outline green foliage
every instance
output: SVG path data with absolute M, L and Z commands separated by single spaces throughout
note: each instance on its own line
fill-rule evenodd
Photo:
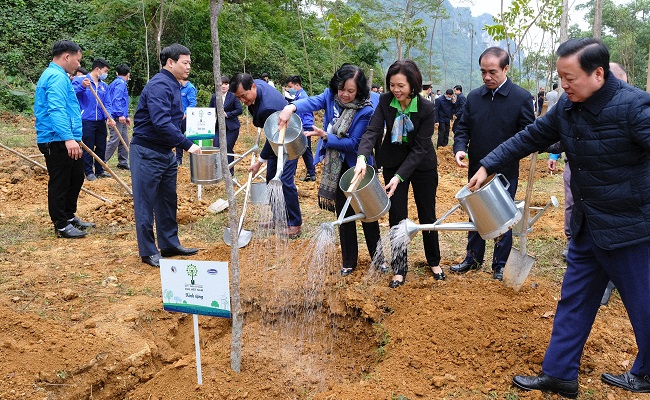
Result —
M 33 99 L 34 85 L 21 76 L 9 76 L 5 73 L 4 69 L 0 67 L 0 110 L 22 113 L 31 113 L 33 104 Z

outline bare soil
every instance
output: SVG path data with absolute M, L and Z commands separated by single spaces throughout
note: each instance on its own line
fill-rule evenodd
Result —
M 313 250 L 309 240 L 320 223 L 334 220 L 334 215 L 317 208 L 317 184 L 297 181 L 305 223 L 303 237 L 278 245 L 273 238 L 254 237 L 252 243 L 240 250 L 241 286 L 244 316 L 242 364 L 240 374 L 231 370 L 231 320 L 199 316 L 203 385 L 197 385 L 192 316 L 163 311 L 159 271 L 142 263 L 138 256 L 131 199 L 112 178 L 84 183 L 85 187 L 113 201 L 111 205 L 82 192 L 77 215 L 98 225 L 82 240 L 55 239 L 47 211 L 47 173 L 3 150 L 0 169 L 0 399 L 488 399 L 550 399 L 556 396 L 518 391 L 510 386 L 513 374 L 538 374 L 551 331 L 563 270 L 561 252 L 565 245 L 562 208 L 551 209 L 535 224 L 528 249 L 538 260 L 522 290 L 517 293 L 491 278 L 490 265 L 462 276 L 448 274 L 446 282 L 435 281 L 425 264 L 420 235 L 410 244 L 407 283 L 396 291 L 387 287 L 389 276 L 368 278 L 369 254 L 360 239 L 360 266 L 350 277 L 340 278 L 338 260 L 322 267 L 322 297 L 310 305 L 304 302 L 310 268 L 305 261 Z M 601 308 L 583 355 L 580 373 L 580 399 L 648 399 L 650 395 L 636 395 L 602 384 L 599 377 L 604 372 L 621 373 L 629 368 L 637 352 L 633 333 L 620 298 L 615 293 L 609 305 Z M 181 166 L 178 179 L 180 237 L 182 244 L 201 248 L 195 260 L 230 261 L 231 249 L 221 241 L 229 213 L 210 214 L 206 207 L 218 198 L 225 198 L 224 184 L 203 187 L 203 199 L 198 201 L 196 185 L 191 184 L 188 164 Z M 455 193 L 466 183 L 467 172 L 456 167 L 449 147 L 438 150 L 440 159 L 437 213 L 441 215 L 453 206 Z M 543 206 L 552 194 L 563 200 L 561 175 L 548 175 L 545 160 L 538 160 L 534 205 Z M 440 236 L 445 271 L 464 257 L 465 233 L 444 231 Z M 519 198 L 523 198 L 529 162 L 522 160 Z M 244 226 L 254 230 L 256 207 L 251 208 Z M 44 163 L 35 146 L 18 149 Z M 245 162 L 236 167 L 240 182 L 245 180 Z M 129 171 L 115 170 L 129 184 Z M 302 161 L 296 178 L 305 176 Z M 382 220 L 382 232 L 388 232 L 387 222 Z M 410 217 L 417 221 L 414 205 Z

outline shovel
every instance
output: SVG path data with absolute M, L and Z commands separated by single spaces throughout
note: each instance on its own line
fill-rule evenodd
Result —
M 526 249 L 527 234 L 529 229 L 530 203 L 531 201 L 535 170 L 538 153 L 536 152 L 530 156 L 530 164 L 529 175 L 522 219 L 521 232 L 519 236 L 520 248 L 519 250 L 512 248 L 505 266 L 503 280 L 505 286 L 513 288 L 515 291 L 519 291 L 528 275 L 535 261 L 535 259 L 527 254 Z
M 252 232 L 247 230 L 243 230 L 243 223 L 246 211 L 247 204 L 250 192 L 253 176 L 252 171 L 249 171 L 248 179 L 246 185 L 244 186 L 246 189 L 242 212 L 239 222 L 238 229 L 239 234 L 238 239 L 237 247 L 240 248 L 245 247 L 250 241 L 252 237 Z M 223 237 L 224 242 L 228 245 L 232 247 L 231 235 L 231 231 L 230 227 L 227 227 L 224 232 Z M 255 156 L 253 153 L 251 160 L 251 165 L 253 165 L 255 161 Z
M 221 212 L 226 209 L 229 205 L 227 200 L 219 198 L 213 203 L 208 207 L 208 211 L 213 213 L 217 213 Z M 254 180 L 261 176 L 266 170 L 266 164 L 260 168 L 257 174 L 253 177 L 253 181 Z M 241 192 L 247 189 L 246 185 L 239 187 L 235 193 L 235 197 Z

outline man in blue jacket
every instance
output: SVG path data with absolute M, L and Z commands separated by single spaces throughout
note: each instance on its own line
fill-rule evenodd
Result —
M 105 160 L 108 162 L 117 148 L 118 152 L 118 162 L 117 167 L 121 169 L 128 170 L 128 150 L 124 146 L 118 135 L 121 135 L 125 143 L 129 144 L 128 127 L 131 123 L 129 116 L 129 96 L 127 87 L 127 83 L 130 78 L 130 67 L 125 64 L 116 67 L 117 76 L 109 86 L 108 91 L 109 104 L 107 108 L 113 119 L 116 123 L 115 127 L 110 127 L 110 138 L 106 146 Z
M 177 176 L 178 166 L 173 149 L 179 146 L 191 153 L 200 153 L 201 149 L 184 136 L 179 127 L 184 114 L 181 107 L 180 82 L 187 79 L 191 67 L 190 50 L 179 44 L 173 44 L 161 50 L 160 59 L 163 69 L 150 80 L 142 91 L 134 117 L 134 131 L 131 146 L 130 161 L 133 189 L 134 212 L 139 253 L 143 262 L 154 267 L 160 267 L 159 258 L 180 255 L 191 255 L 197 253 L 199 249 L 182 247 L 178 237 L 177 208 Z M 155 217 L 156 234 L 160 253 L 156 247 L 153 229 Z
M 579 388 L 578 377 L 581 355 L 598 311 L 603 293 L 610 279 L 615 284 L 627 311 L 636 339 L 638 354 L 630 370 L 618 375 L 606 373 L 601 376 L 602 382 L 636 393 L 650 393 L 650 309 L 647 290 L 650 286 L 650 150 L 650 95 L 613 77 L 609 69 L 609 51 L 599 39 L 569 39 L 557 48 L 557 71 L 565 92 L 550 111 L 480 160 L 481 167 L 469 182 L 469 190 L 475 190 L 484 182 L 488 174 L 535 151 L 542 151 L 559 140 L 563 146 L 572 168 L 571 189 L 574 196 L 574 205 L 571 217 L 571 239 L 568 250 L 566 268 L 550 341 L 538 376 L 514 376 L 513 383 L 522 389 L 552 392 L 571 398 L 577 397 Z
M 458 127 L 455 134 L 453 148 L 457 165 L 462 168 L 468 167 L 464 160 L 469 154 L 469 178 L 480 168 L 479 160 L 492 150 L 534 121 L 535 117 L 530 92 L 514 84 L 507 76 L 509 65 L 509 54 L 499 47 L 492 47 L 485 50 L 479 58 L 479 63 L 484 85 L 468 94 L 461 120 L 457 121 Z M 468 241 L 465 260 L 449 268 L 452 273 L 465 273 L 472 269 L 480 269 L 484 260 L 486 243 L 477 232 L 468 232 Z M 512 230 L 509 231 L 495 239 L 492 263 L 493 279 L 503 280 L 503 271 L 512 247 Z M 510 184 L 507 190 L 513 199 L 517 189 L 519 170 L 518 159 L 500 167 L 496 172 L 503 174 Z
M 90 227 L 94 227 L 95 223 L 85 222 L 76 217 L 78 196 L 84 180 L 82 149 L 78 143 L 82 137 L 82 125 L 79 104 L 67 73 L 72 74 L 79 68 L 82 56 L 81 49 L 76 43 L 64 40 L 54 43 L 52 54 L 53 59 L 38 81 L 35 94 L 34 109 L 37 144 L 45 159 L 49 176 L 48 189 L 48 211 L 55 228 L 56 236 L 64 238 L 80 238 L 86 236 L 85 230 Z
M 241 73 L 236 75 L 231 79 L 229 89 L 247 107 L 253 118 L 253 125 L 259 128 L 263 128 L 267 118 L 276 111 L 280 111 L 288 104 L 280 92 L 262 80 L 253 78 L 249 74 Z M 298 159 L 285 161 L 284 168 L 281 176 L 282 188 L 286 203 L 287 223 L 287 230 L 283 234 L 290 238 L 297 238 L 301 233 L 302 219 L 297 190 L 295 183 L 295 175 Z M 270 181 L 276 174 L 278 158 L 275 154 L 268 139 L 260 153 L 259 159 L 251 168 L 254 175 L 258 171 L 262 163 L 268 161 L 266 180 Z
M 314 159 L 311 144 L 311 137 L 307 137 L 307 148 L 302 156 L 306 169 L 306 176 L 300 180 L 307 182 L 312 181 L 316 182 L 316 173 L 314 163 Z M 303 89 L 300 75 L 296 75 L 289 78 L 286 83 L 289 93 L 293 95 L 294 97 L 293 101 L 297 101 L 301 99 L 304 99 L 309 97 L 305 90 Z M 304 132 L 309 132 L 313 130 L 314 116 L 312 112 L 304 112 L 297 114 L 301 120 Z
M 187 111 L 186 111 L 188 107 L 197 107 L 197 89 L 191 82 L 187 80 L 183 80 L 181 83 L 181 102 L 183 114 L 183 119 L 181 123 L 181 130 L 184 134 L 186 130 L 186 123 Z M 176 157 L 178 165 L 182 165 L 183 150 L 182 146 L 176 147 Z
M 109 126 L 114 127 L 115 123 L 103 110 L 92 91 L 93 89 L 105 107 L 108 99 L 108 86 L 105 82 L 110 66 L 103 58 L 96 58 L 92 64 L 92 70 L 84 77 L 77 77 L 71 82 L 76 94 L 81 108 L 82 118 L 83 142 L 89 148 L 103 161 L 106 153 L 106 141 L 107 133 L 106 124 L 108 119 Z M 101 164 L 95 160 L 89 153 L 84 153 L 83 157 L 84 163 L 84 170 L 87 180 L 92 181 L 98 178 L 112 177 L 109 173 L 105 172 Z

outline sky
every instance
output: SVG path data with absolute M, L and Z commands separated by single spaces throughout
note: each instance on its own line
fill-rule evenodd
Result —
M 469 7 L 472 13 L 472 15 L 476 17 L 485 13 L 493 15 L 500 13 L 501 1 L 499 0 L 448 0 L 454 7 Z M 585 21 L 584 18 L 586 10 L 576 11 L 575 6 L 588 2 L 585 0 L 569 0 L 569 5 L 570 9 L 569 16 L 569 25 L 577 24 L 583 31 L 589 28 L 590 24 Z M 630 1 L 628 0 L 614 0 L 614 4 L 624 4 Z M 511 2 L 510 0 L 504 0 L 504 10 L 508 8 Z

